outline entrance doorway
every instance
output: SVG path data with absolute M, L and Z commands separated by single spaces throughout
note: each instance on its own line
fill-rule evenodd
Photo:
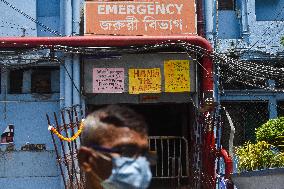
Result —
M 124 104 L 133 109 L 140 114 L 143 115 L 148 125 L 149 141 L 149 149 L 156 152 L 158 156 L 157 160 L 157 164 L 151 167 L 153 177 L 150 189 L 151 188 L 181 188 L 189 185 L 190 159 L 190 128 L 192 127 L 194 120 L 192 112 L 194 113 L 192 103 L 163 103 L 141 104 Z M 91 112 L 101 107 L 101 105 L 98 106 L 94 105 L 88 105 L 88 110 Z

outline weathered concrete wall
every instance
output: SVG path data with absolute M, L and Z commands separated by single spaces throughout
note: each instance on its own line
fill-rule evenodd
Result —
M 31 76 L 27 73 L 24 74 L 22 94 L 9 94 L 9 71 L 1 69 L 0 115 L 0 133 L 2 133 L 8 124 L 14 124 L 15 129 L 14 145 L 11 152 L 6 150 L 7 145 L 0 145 L 0 189 L 60 189 L 61 178 L 56 163 L 56 157 L 49 131 L 47 129 L 47 122 L 45 114 L 59 111 L 59 70 L 53 70 L 51 74 L 51 88 L 52 94 L 31 94 Z M 60 0 L 7 0 L 0 2 L 0 8 L 1 12 L 0 21 L 0 36 L 53 36 L 53 33 L 45 30 L 42 26 L 43 25 L 55 31 L 60 31 Z M 20 149 L 27 144 L 41 144 L 46 146 L 42 151 L 24 151 Z
M 0 162 L 0 181 L 2 189 L 7 188 L 14 188 L 12 189 L 21 188 L 33 188 L 32 185 L 40 184 L 43 189 L 42 181 L 49 183 L 50 188 L 56 188 L 55 186 L 59 183 L 57 166 L 55 160 L 56 156 L 54 151 L 39 151 L 35 152 L 25 151 L 15 151 L 5 152 L 1 151 L 0 154 L 1 161 Z M 50 178 L 54 184 L 47 180 Z M 9 185 L 12 186 L 12 182 L 14 187 L 8 187 Z M 44 187 L 47 188 L 48 184 Z
M 53 149 L 53 147 L 51 139 L 50 134 L 47 129 L 47 123 L 45 115 L 46 113 L 50 113 L 53 111 L 58 112 L 59 108 L 59 105 L 57 101 L 53 102 L 20 102 L 29 100 L 27 98 L 23 99 L 19 99 L 14 101 L 10 98 L 10 102 L 0 103 L 0 113 L 1 111 L 0 118 L 1 121 L 0 124 L 1 131 L 2 133 L 8 124 L 14 124 L 15 128 L 15 138 L 14 136 L 15 144 L 15 148 L 19 149 L 27 143 L 34 144 L 46 144 L 47 149 Z
M 60 181 L 59 172 L 56 163 L 56 155 L 53 150 L 53 146 L 50 135 L 47 129 L 47 122 L 45 116 L 45 112 L 58 111 L 59 106 L 58 102 L 23 102 L 19 103 L 15 102 L 11 102 L 6 104 L 2 103 L 0 105 L 1 118 L 0 125 L 1 131 L 9 123 L 15 124 L 15 144 L 14 151 L 6 152 L 6 145 L 1 145 L 0 160 L 0 182 L 1 188 L 25 189 L 48 188 L 60 188 Z M 33 144 L 45 144 L 48 151 L 21 151 L 21 148 L 28 143 Z

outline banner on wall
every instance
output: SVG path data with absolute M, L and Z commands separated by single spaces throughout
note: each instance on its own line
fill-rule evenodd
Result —
M 160 68 L 154 68 L 150 69 L 129 69 L 129 93 L 132 94 L 151 93 L 161 93 L 161 75 Z
M 164 68 L 165 86 L 165 92 L 190 92 L 190 67 L 189 60 L 168 60 L 164 62 Z
M 124 91 L 124 68 L 94 68 L 93 71 L 93 93 L 123 93 Z
M 85 1 L 85 35 L 105 35 L 109 34 L 124 35 L 165 35 L 188 34 L 196 34 L 196 21 L 195 0 L 154 0 L 156 1 L 148 0 L 116 1 L 110 0 L 100 1 Z

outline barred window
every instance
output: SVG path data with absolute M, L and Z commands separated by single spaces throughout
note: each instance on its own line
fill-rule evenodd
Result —
M 9 84 L 10 88 L 9 93 L 12 94 L 18 94 L 22 93 L 23 81 L 23 72 L 25 71 L 21 70 L 11 70 L 9 76 L 9 82 L 10 80 Z
M 218 3 L 218 9 L 221 10 L 234 10 L 235 3 L 234 0 L 219 0 Z
M 34 69 L 31 76 L 31 92 L 34 93 L 51 93 L 51 72 L 50 70 L 42 69 L 38 69 L 40 70 Z

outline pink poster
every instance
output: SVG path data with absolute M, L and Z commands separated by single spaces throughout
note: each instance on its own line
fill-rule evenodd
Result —
M 124 68 L 94 68 L 93 71 L 93 93 L 123 93 L 124 91 Z

